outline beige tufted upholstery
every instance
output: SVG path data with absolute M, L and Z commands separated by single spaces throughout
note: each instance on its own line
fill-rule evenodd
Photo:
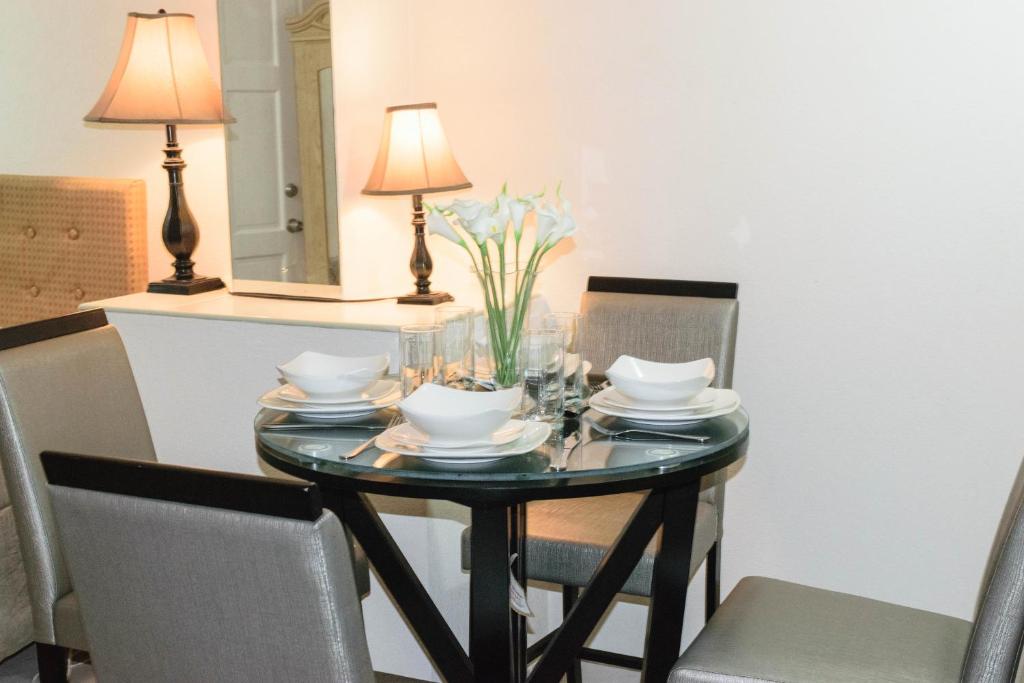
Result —
M 82 301 L 103 299 L 143 290 L 147 280 L 146 216 L 145 183 L 140 180 L 0 175 L 0 328 L 74 312 Z

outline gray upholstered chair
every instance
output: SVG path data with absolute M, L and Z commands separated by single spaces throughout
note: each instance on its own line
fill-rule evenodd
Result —
M 807 683 L 821 681 L 889 681 L 935 683 L 962 681 L 966 683 L 1008 683 L 1018 679 L 1024 632 L 1024 514 L 1021 482 L 1024 476 L 1019 476 L 994 545 L 974 623 L 951 617 L 846 594 L 766 578 L 748 577 L 741 581 L 673 668 L 670 683 Z
M 32 618 L 24 569 L 19 547 L 13 512 L 3 475 L 0 469 L 0 661 L 20 650 L 32 640 Z
M 149 460 L 156 460 L 149 430 L 124 348 L 115 329 L 107 324 L 103 311 L 92 311 L 0 330 L 0 458 L 10 494 L 29 591 L 40 672 L 43 682 L 64 680 L 68 649 L 89 650 L 89 643 L 81 622 L 77 600 L 58 541 L 38 454 L 50 448 Z
M 347 683 L 374 681 L 348 539 L 336 515 L 322 509 L 320 493 L 314 484 L 208 471 L 147 462 L 47 452 L 41 455 L 60 539 L 74 580 L 91 646 L 91 658 L 99 682 L 177 683 L 181 681 Z M 412 680 L 388 675 L 377 680 Z
M 593 374 L 603 374 L 621 353 L 663 362 L 682 362 L 710 356 L 716 363 L 714 386 L 728 388 L 732 383 L 738 317 L 737 284 L 727 283 L 592 277 L 580 305 L 585 318 L 582 339 L 584 357 L 593 363 Z M 567 614 L 576 600 L 579 588 L 585 586 L 642 497 L 640 493 L 565 500 L 535 501 L 528 505 L 527 571 L 530 579 L 563 585 L 563 614 Z M 690 571 L 692 576 L 707 556 L 706 615 L 710 616 L 718 606 L 725 472 L 705 481 L 698 505 Z M 658 532 L 622 591 L 627 594 L 649 598 Z M 583 658 L 639 669 L 642 663 L 639 658 L 584 648 Z M 463 566 L 469 568 L 469 528 L 463 535 Z M 569 672 L 570 683 L 580 679 L 580 665 L 577 661 Z
M 149 428 L 125 349 L 115 328 L 108 324 L 102 309 L 0 329 L 0 459 L 12 505 L 26 575 L 42 683 L 65 680 L 68 649 L 89 650 L 89 642 L 81 622 L 77 598 L 59 546 L 39 456 L 43 450 L 59 450 L 153 461 L 155 456 Z M 369 588 L 365 558 L 359 554 L 357 573 L 363 591 Z

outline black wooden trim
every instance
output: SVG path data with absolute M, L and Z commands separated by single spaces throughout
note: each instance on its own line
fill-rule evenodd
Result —
M 738 294 L 738 283 L 702 281 L 592 276 L 588 280 L 587 292 L 602 292 L 694 297 L 728 299 L 736 299 Z
M 319 519 L 322 513 L 321 493 L 316 484 L 273 479 L 266 477 L 212 471 L 144 461 L 53 452 L 47 451 L 40 456 L 49 484 L 75 488 L 280 517 L 311 521 Z
M 583 660 L 639 671 L 643 669 L 643 659 L 640 657 L 602 650 L 584 647 L 580 651 L 579 657 Z
M 0 351 L 102 327 L 108 324 L 104 309 L 93 309 L 44 320 L 36 321 L 0 329 Z

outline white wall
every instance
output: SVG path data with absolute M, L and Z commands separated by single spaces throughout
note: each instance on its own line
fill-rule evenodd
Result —
M 582 227 L 575 245 L 547 267 L 543 288 L 556 307 L 573 307 L 589 273 L 739 281 L 742 304 L 736 383 L 754 419 L 750 457 L 728 488 L 724 577 L 727 591 L 743 574 L 768 574 L 968 617 L 997 518 L 1024 447 L 1017 424 L 1024 373 L 1024 271 L 1016 264 L 1024 248 L 1024 44 L 1016 38 L 1024 7 L 1010 0 L 928 0 L 833 2 L 814 0 L 695 0 L 624 3 L 463 0 L 334 0 L 343 271 L 349 295 L 397 293 L 407 288 L 406 262 L 410 247 L 407 200 L 358 196 L 375 152 L 385 105 L 436 99 L 456 154 L 479 196 L 489 196 L 507 178 L 521 191 L 563 179 Z M 0 171 L 142 177 L 150 188 L 151 270 L 162 276 L 167 259 L 157 236 L 165 192 L 159 128 L 89 127 L 80 120 L 101 90 L 113 62 L 129 3 L 29 2 L 6 2 L 0 32 L 1 132 Z M 190 201 L 205 233 L 197 257 L 204 272 L 227 275 L 227 233 L 222 133 L 217 128 L 183 127 Z M 433 243 L 438 286 L 460 289 L 465 266 L 446 245 Z M 196 12 L 212 61 L 216 62 L 214 0 L 191 0 L 166 8 Z
M 162 169 L 164 130 L 160 125 L 122 125 L 85 123 L 81 118 L 90 110 L 109 79 L 118 54 L 128 11 L 155 11 L 160 7 L 126 0 L 83 2 L 76 0 L 4 0 L 0 26 L 0 82 L 4 87 L 0 103 L 0 173 L 109 177 L 145 179 L 147 187 L 149 269 L 152 280 L 172 275 L 172 257 L 165 251 L 160 234 L 168 197 L 167 173 Z M 187 200 L 200 227 L 201 241 L 193 257 L 198 273 L 228 278 L 230 261 L 223 127 L 219 126 L 179 126 L 178 135 L 187 167 L 184 174 Z M 216 0 L 176 0 L 162 5 L 167 11 L 193 13 L 214 74 L 219 72 Z
M 562 178 L 582 226 L 574 247 L 548 266 L 543 289 L 556 307 L 574 307 L 588 274 L 606 274 L 739 281 L 742 304 L 736 382 L 753 416 L 753 437 L 748 461 L 729 487 L 724 577 L 727 590 L 745 574 L 768 574 L 969 617 L 992 533 L 1024 446 L 1017 417 L 1024 374 L 1024 274 L 1016 256 L 1024 251 L 1024 45 L 1016 37 L 1024 6 L 1008 0 L 971 3 L 937 0 L 822 2 L 817 0 L 640 2 L 436 0 L 432 2 L 334 0 L 339 128 L 343 174 L 342 240 L 348 293 L 381 292 L 404 280 L 408 237 L 406 201 L 358 196 L 375 153 L 384 105 L 435 99 L 454 150 L 478 197 L 491 197 L 505 179 L 524 192 Z M 465 267 L 455 252 L 433 239 L 437 284 L 453 286 Z

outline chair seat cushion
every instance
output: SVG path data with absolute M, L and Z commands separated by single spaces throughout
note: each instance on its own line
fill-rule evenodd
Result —
M 56 645 L 83 651 L 90 650 L 76 593 L 72 591 L 56 601 L 54 608 L 54 628 L 56 636 Z
M 776 683 L 863 682 L 929 682 L 958 681 L 970 634 L 971 623 L 955 618 L 865 598 L 766 578 L 749 577 L 742 580 L 676 664 L 669 678 L 670 683 L 748 683 L 759 681 Z
M 568 586 L 586 587 L 604 555 L 614 542 L 642 498 L 644 494 L 629 493 L 599 497 L 537 501 L 528 504 L 527 531 L 527 572 L 530 579 Z M 691 578 L 716 541 L 719 517 L 714 506 L 704 501 L 698 503 L 691 559 L 690 574 Z M 660 529 L 647 547 L 639 563 L 624 585 L 622 593 L 649 597 L 655 557 L 660 536 Z M 462 536 L 462 562 L 464 570 L 470 568 L 470 527 Z

